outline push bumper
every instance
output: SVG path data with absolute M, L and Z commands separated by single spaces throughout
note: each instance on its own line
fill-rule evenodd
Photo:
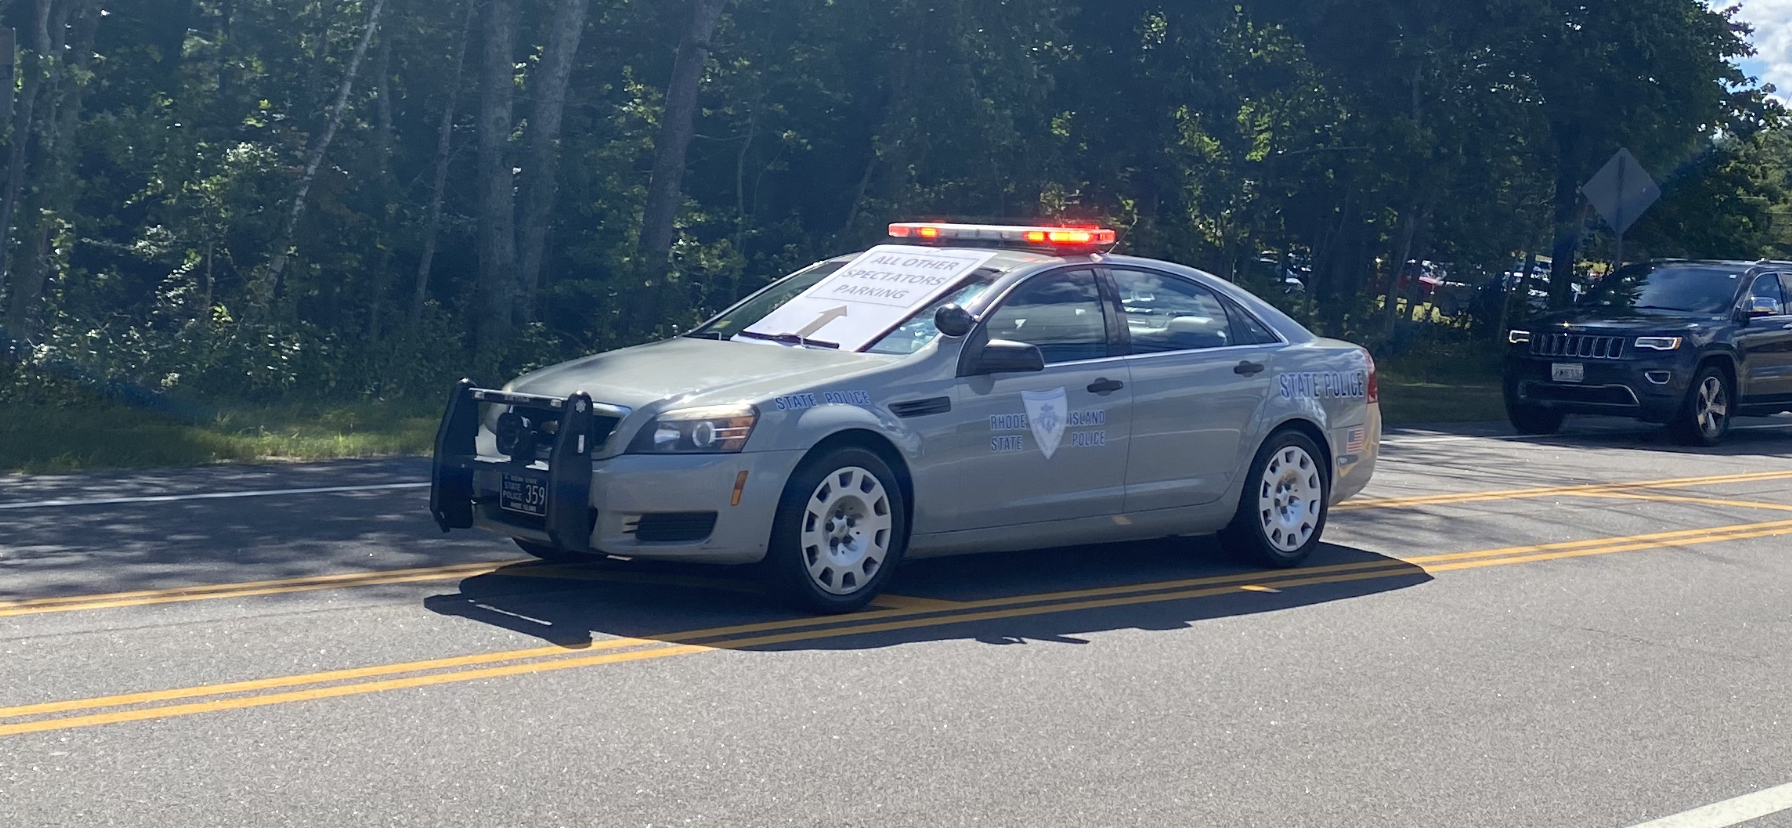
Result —
M 568 551 L 589 553 L 592 527 L 590 458 L 595 447 L 592 439 L 593 403 L 583 391 L 562 399 L 516 394 L 474 387 L 470 380 L 462 380 L 454 388 L 437 434 L 431 484 L 431 513 L 443 531 L 474 526 L 481 506 L 497 506 L 497 486 L 486 492 L 477 485 L 482 472 L 502 464 L 505 474 L 545 486 L 545 514 L 538 516 L 540 526 L 530 525 L 531 535 Z M 515 406 L 522 405 L 556 411 L 560 414 L 547 463 L 523 457 L 515 461 L 482 458 L 477 451 L 480 403 Z
M 465 382 L 457 386 L 439 429 L 430 507 L 442 529 L 477 528 L 571 551 L 644 558 L 730 564 L 758 562 L 764 556 L 783 486 L 803 454 L 793 451 L 700 455 L 619 455 L 603 457 L 602 441 L 576 439 L 589 431 L 589 422 L 580 420 L 579 403 L 589 412 L 594 406 L 585 394 L 559 400 L 478 389 Z M 561 414 L 550 458 L 529 462 L 477 454 L 480 403 L 547 408 L 550 404 Z M 507 482 L 513 486 L 533 480 L 545 489 L 545 514 L 538 516 L 504 506 L 502 492 Z

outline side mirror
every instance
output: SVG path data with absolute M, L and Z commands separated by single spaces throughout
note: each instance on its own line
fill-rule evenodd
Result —
M 968 311 L 956 304 L 948 304 L 939 308 L 934 315 L 934 322 L 937 330 L 942 334 L 948 337 L 963 337 L 969 334 L 975 325 L 975 320 Z
M 1770 298 L 1762 297 L 1751 297 L 1750 303 L 1745 309 L 1745 316 L 1750 319 L 1782 315 L 1782 308 Z
M 1044 370 L 1045 365 L 1042 353 L 1035 345 L 1003 340 L 990 340 L 978 358 L 976 374 L 1039 372 Z

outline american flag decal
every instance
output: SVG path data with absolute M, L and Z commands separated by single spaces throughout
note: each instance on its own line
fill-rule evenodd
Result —
M 1366 446 L 1366 428 L 1362 427 L 1350 429 L 1347 436 L 1346 454 L 1357 454 L 1363 452 Z

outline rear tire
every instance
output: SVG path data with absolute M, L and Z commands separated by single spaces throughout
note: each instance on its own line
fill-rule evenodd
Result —
M 1517 432 L 1524 435 L 1553 435 L 1559 433 L 1565 420 L 1565 415 L 1562 411 L 1541 407 L 1508 402 L 1507 407 L 1508 419 Z
M 1678 441 L 1686 445 L 1712 447 L 1722 442 L 1731 427 L 1731 411 L 1734 406 L 1734 390 L 1727 374 L 1716 365 L 1707 365 L 1697 374 L 1680 409 L 1669 424 L 1669 430 Z
M 1329 511 L 1330 473 L 1321 460 L 1325 456 L 1312 439 L 1299 431 L 1287 430 L 1273 433 L 1260 448 L 1250 466 L 1237 511 L 1231 524 L 1219 534 L 1224 548 L 1247 559 L 1274 568 L 1289 568 L 1301 565 L 1319 545 Z
M 806 460 L 788 480 L 776 516 L 763 569 L 768 586 L 798 608 L 818 613 L 835 614 L 859 610 L 874 598 L 891 577 L 907 545 L 906 504 L 895 473 L 875 452 L 849 445 Z

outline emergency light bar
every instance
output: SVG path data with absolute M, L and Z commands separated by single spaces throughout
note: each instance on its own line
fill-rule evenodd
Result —
M 1038 245 L 1088 246 L 1110 245 L 1116 243 L 1116 232 L 1111 229 L 1086 227 L 1016 226 L 939 223 L 894 223 L 889 226 L 889 235 L 893 238 L 916 238 L 924 240 L 951 240 L 1012 243 Z

